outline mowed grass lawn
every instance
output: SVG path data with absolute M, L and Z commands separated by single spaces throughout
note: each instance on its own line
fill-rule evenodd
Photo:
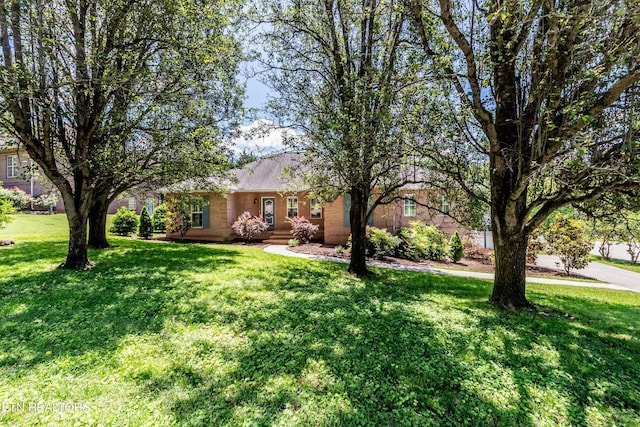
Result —
M 96 267 L 86 272 L 56 270 L 67 249 L 63 231 L 47 230 L 38 223 L 59 218 L 21 217 L 22 224 L 32 223 L 28 240 L 17 235 L 14 227 L 0 232 L 0 239 L 11 235 L 19 244 L 0 249 L 0 423 L 4 425 L 207 426 L 230 425 L 417 425 L 525 425 L 640 425 L 640 294 L 563 286 L 530 286 L 529 297 L 542 308 L 538 315 L 501 313 L 487 302 L 491 287 L 490 282 L 402 271 L 376 270 L 374 276 L 362 281 L 345 273 L 346 265 L 272 256 L 255 247 L 179 244 L 112 238 L 115 248 L 89 254 Z M 28 403 L 41 403 L 38 410 L 29 409 Z

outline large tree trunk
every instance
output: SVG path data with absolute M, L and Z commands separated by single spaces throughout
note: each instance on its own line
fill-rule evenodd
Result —
M 493 153 L 492 158 L 492 165 L 491 182 L 492 199 L 491 204 L 492 228 L 494 244 L 495 272 L 493 292 L 490 300 L 499 306 L 512 310 L 525 308 L 529 309 L 534 307 L 526 298 L 525 292 L 526 284 L 526 256 L 528 241 L 528 235 L 525 227 L 528 214 L 526 202 L 527 190 L 522 191 L 521 196 L 514 199 L 506 195 L 513 194 L 514 185 L 516 181 L 516 173 L 505 165 L 505 159 Z
M 494 253 L 495 261 L 495 275 L 493 291 L 491 301 L 504 308 L 512 309 L 533 308 L 533 306 L 527 299 L 525 294 L 526 280 L 526 264 L 527 236 L 520 233 L 511 232 L 504 230 L 496 230 L 495 227 L 493 233 L 495 249 Z
M 83 270 L 90 266 L 88 259 L 87 246 L 87 223 L 88 219 L 86 215 L 83 215 L 74 209 L 67 210 L 67 216 L 69 227 L 69 246 L 66 260 L 60 267 L 64 269 L 72 269 Z
M 88 247 L 92 249 L 100 249 L 109 248 L 110 246 L 107 240 L 106 233 L 107 213 L 109 204 L 109 200 L 105 197 L 95 196 L 89 212 L 89 232 Z
M 366 263 L 366 233 L 368 202 L 368 196 L 362 191 L 354 188 L 350 193 L 351 198 L 350 217 L 351 239 L 351 256 L 348 271 L 360 277 L 366 276 L 369 274 Z

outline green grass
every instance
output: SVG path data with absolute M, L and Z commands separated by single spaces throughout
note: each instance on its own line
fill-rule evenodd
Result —
M 89 254 L 96 267 L 86 272 L 55 270 L 65 256 L 65 239 L 43 235 L 26 241 L 14 234 L 18 244 L 0 249 L 0 401 L 6 404 L 0 415 L 1 425 L 213 426 L 222 425 L 527 425 L 640 425 L 640 294 L 599 289 L 529 285 L 529 297 L 543 309 L 539 315 L 502 313 L 487 302 L 491 286 L 488 281 L 380 269 L 364 281 L 346 274 L 345 265 L 274 256 L 252 247 L 215 245 L 186 245 L 112 238 L 115 248 Z M 76 404 L 79 411 L 27 411 L 29 402 Z M 8 411 L 9 403 L 25 405 Z
M 0 239 L 18 239 L 23 241 L 45 239 L 59 238 L 64 239 L 68 238 L 68 225 L 66 216 L 63 214 L 45 215 L 25 214 L 12 215 L 13 220 L 7 224 L 5 228 L 0 230 Z M 107 217 L 107 229 L 111 227 L 112 221 L 114 215 L 110 214 Z
M 601 258 L 603 257 L 596 255 L 589 255 L 589 258 L 594 261 L 608 265 L 624 269 L 633 272 L 640 273 L 640 264 L 634 264 L 626 260 L 614 259 L 606 260 Z

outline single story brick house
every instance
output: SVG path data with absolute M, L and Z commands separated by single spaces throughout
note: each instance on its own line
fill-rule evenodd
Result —
M 229 185 L 224 195 L 210 191 L 201 191 L 191 188 L 188 193 L 202 197 L 202 202 L 191 207 L 192 226 L 185 235 L 185 239 L 204 241 L 230 241 L 237 238 L 231 227 L 239 215 L 245 212 L 262 217 L 270 226 L 269 232 L 257 238 L 264 239 L 266 243 L 286 243 L 291 237 L 291 225 L 284 220 L 288 217 L 303 216 L 320 227 L 314 238 L 327 244 L 345 244 L 350 234 L 349 212 L 350 202 L 348 196 L 341 196 L 329 203 L 323 205 L 309 196 L 309 191 L 297 189 L 282 177 L 284 169 L 293 167 L 300 158 L 300 154 L 287 152 L 258 160 L 232 171 L 237 181 Z M 377 206 L 369 223 L 373 226 L 386 229 L 391 232 L 408 225 L 412 221 L 416 220 L 435 225 L 448 234 L 464 227 L 446 215 L 436 215 L 412 200 L 426 201 L 429 191 L 418 185 L 407 185 L 399 191 L 405 198 L 389 205 Z M 178 191 L 184 191 L 185 185 L 178 185 L 164 190 L 169 198 Z M 177 238 L 178 234 L 167 232 L 168 237 Z M 442 211 L 447 212 L 446 201 L 443 200 Z

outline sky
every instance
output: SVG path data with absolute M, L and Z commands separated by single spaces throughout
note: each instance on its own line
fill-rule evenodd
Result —
M 282 135 L 292 132 L 291 130 L 273 130 L 266 133 L 263 129 L 274 123 L 267 119 L 267 115 L 264 110 L 269 94 L 269 88 L 259 81 L 258 77 L 248 77 L 246 83 L 246 97 L 244 104 L 246 109 L 254 110 L 254 117 L 245 121 L 240 127 L 239 131 L 241 135 L 233 140 L 234 144 L 233 150 L 238 154 L 244 150 L 261 155 L 265 155 L 271 152 L 285 149 L 282 140 Z

